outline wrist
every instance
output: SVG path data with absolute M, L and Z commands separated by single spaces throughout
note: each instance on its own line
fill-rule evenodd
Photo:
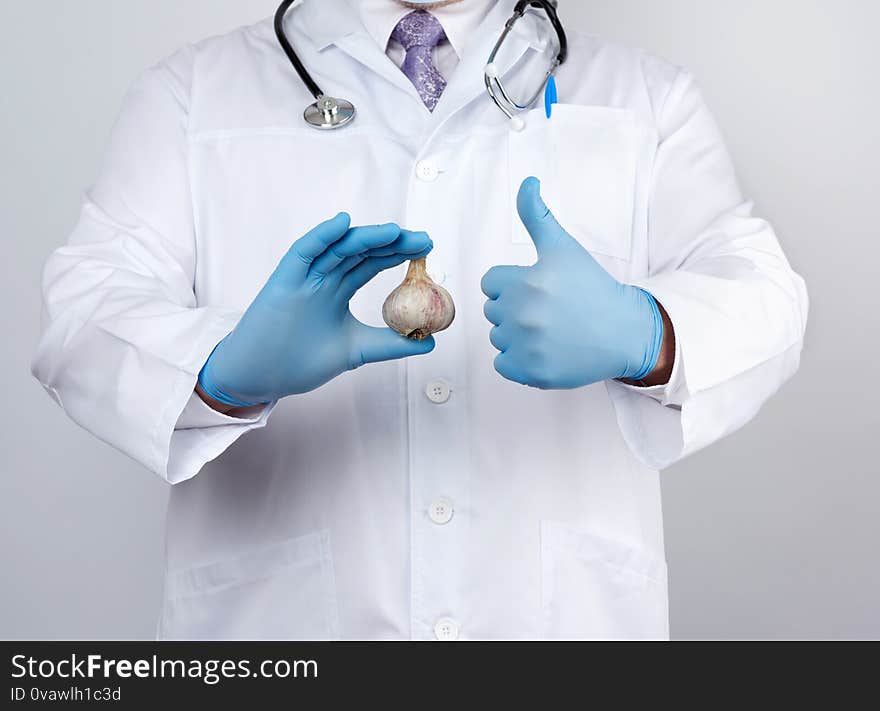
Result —
M 234 395 L 229 393 L 223 388 L 217 384 L 216 380 L 209 375 L 211 359 L 210 359 L 203 368 L 198 377 L 197 392 L 203 393 L 211 400 L 218 403 L 222 406 L 231 409 L 252 407 L 267 404 L 266 402 L 257 402 L 244 400 Z
M 204 403 L 213 410 L 224 415 L 229 415 L 233 410 L 238 409 L 234 406 L 225 404 L 208 395 L 202 387 L 200 383 L 196 383 L 195 392 Z
M 234 409 L 252 407 L 267 404 L 266 402 L 255 402 L 251 400 L 246 400 L 237 392 L 230 392 L 226 384 L 215 376 L 213 365 L 219 348 L 223 345 L 222 340 L 211 354 L 199 373 L 197 381 L 196 392 L 208 405 L 219 412 L 225 414 Z
M 645 386 L 665 385 L 670 381 L 675 363 L 675 356 L 676 348 L 674 327 L 668 314 L 661 304 L 657 302 L 663 322 L 663 340 L 660 353 L 654 369 L 643 380 Z
M 661 320 L 662 328 L 662 339 L 656 361 L 649 373 L 642 378 L 636 379 L 621 378 L 627 384 L 642 387 L 651 387 L 665 385 L 670 381 L 675 363 L 676 344 L 674 327 L 668 314 L 663 306 L 658 301 L 654 300 Z
M 632 353 L 627 356 L 625 371 L 618 377 L 620 380 L 640 382 L 654 372 L 661 355 L 665 329 L 661 310 L 659 304 L 650 293 L 637 287 L 628 287 L 635 290 L 635 297 L 638 301 L 634 304 L 637 320 L 631 327 L 634 333 L 629 337 L 635 340 L 636 334 L 642 334 L 639 339 L 631 343 Z

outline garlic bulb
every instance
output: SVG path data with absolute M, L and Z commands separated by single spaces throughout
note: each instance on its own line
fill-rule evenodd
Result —
M 426 258 L 410 262 L 409 270 L 403 283 L 389 295 L 383 307 L 383 317 L 386 324 L 400 334 L 415 340 L 422 340 L 434 333 L 447 329 L 453 322 L 455 315 L 455 308 L 451 295 L 443 288 L 432 281 L 426 270 Z

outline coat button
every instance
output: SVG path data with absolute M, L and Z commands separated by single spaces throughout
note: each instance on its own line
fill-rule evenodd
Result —
M 449 384 L 442 380 L 438 380 L 428 383 L 425 393 L 430 401 L 436 404 L 443 404 L 449 401 L 451 394 L 451 388 Z
M 419 179 L 424 182 L 432 182 L 436 181 L 439 175 L 439 169 L 435 161 L 426 159 L 419 161 L 416 165 L 416 174 Z
M 429 516 L 432 522 L 438 525 L 446 525 L 451 521 L 454 515 L 454 507 L 451 501 L 445 498 L 441 498 L 432 503 L 429 508 Z
M 450 618 L 441 618 L 435 625 L 434 629 L 435 637 L 440 641 L 456 641 L 459 637 L 459 633 L 460 631 L 458 623 Z

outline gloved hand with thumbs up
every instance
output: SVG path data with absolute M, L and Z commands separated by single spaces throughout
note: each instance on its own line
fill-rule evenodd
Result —
M 489 270 L 482 280 L 482 290 L 489 299 L 484 308 L 486 318 L 495 325 L 490 334 L 491 343 L 501 352 L 495 360 L 495 368 L 504 377 L 515 382 L 543 389 L 571 389 L 610 379 L 643 380 L 655 369 L 664 341 L 664 322 L 659 306 L 653 297 L 642 289 L 618 282 L 571 236 L 561 227 L 541 198 L 539 180 L 529 177 L 521 186 L 517 203 L 519 215 L 537 247 L 538 261 L 534 266 L 499 266 Z
M 434 246 L 426 233 L 402 230 L 395 224 L 350 228 L 350 217 L 343 213 L 313 229 L 291 247 L 232 333 L 217 346 L 199 375 L 200 394 L 226 407 L 242 407 L 271 402 L 285 396 L 310 392 L 346 371 L 370 363 L 429 353 L 435 347 L 432 337 L 421 341 L 410 340 L 387 328 L 370 327 L 357 320 L 350 311 L 349 302 L 356 292 L 382 271 L 427 255 Z

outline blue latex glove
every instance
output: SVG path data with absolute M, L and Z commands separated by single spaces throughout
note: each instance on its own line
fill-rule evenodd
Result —
M 232 333 L 217 346 L 199 375 L 199 383 L 207 394 L 230 407 L 267 403 L 289 395 L 310 392 L 346 371 L 371 363 L 425 354 L 434 349 L 432 337 L 421 341 L 410 340 L 387 328 L 368 327 L 351 314 L 348 303 L 357 291 L 382 271 L 427 255 L 434 246 L 426 233 L 402 230 L 395 224 L 350 228 L 350 217 L 345 212 L 311 230 L 291 247 Z
M 495 370 L 511 381 L 543 389 L 571 389 L 610 379 L 643 379 L 655 368 L 663 341 L 663 323 L 659 308 L 653 297 L 641 289 L 620 283 L 604 270 L 586 250 L 560 226 L 541 198 L 539 180 L 529 177 L 521 187 L 517 202 L 518 212 L 537 249 L 539 261 L 531 267 L 501 266 L 492 268 L 482 279 L 482 290 L 490 298 L 483 309 L 487 319 L 495 325 L 490 334 L 491 343 L 501 352 L 495 361 Z

